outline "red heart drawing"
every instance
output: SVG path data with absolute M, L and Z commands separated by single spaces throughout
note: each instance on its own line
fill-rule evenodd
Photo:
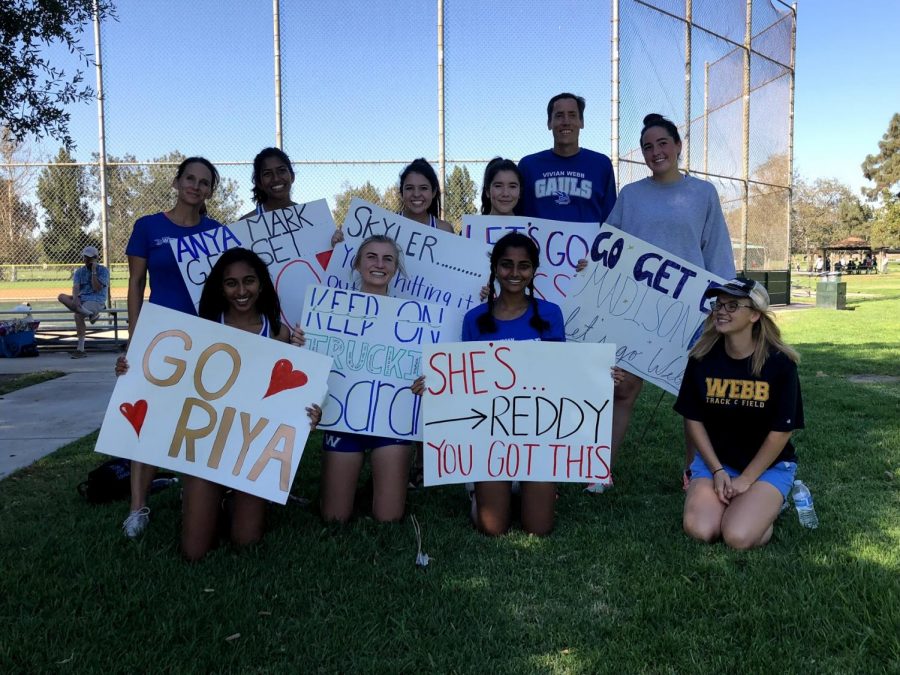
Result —
M 329 249 L 329 250 L 318 253 L 314 255 L 324 271 L 326 269 L 329 263 L 333 253 L 334 249 Z
M 281 359 L 274 364 L 271 375 L 269 386 L 263 398 L 273 395 L 284 390 L 301 387 L 307 383 L 308 379 L 307 375 L 303 371 L 294 370 L 291 361 L 287 359 Z
M 147 413 L 148 407 L 148 402 L 142 399 L 137 401 L 133 404 L 128 402 L 123 403 L 119 406 L 119 410 L 130 423 L 139 437 Z

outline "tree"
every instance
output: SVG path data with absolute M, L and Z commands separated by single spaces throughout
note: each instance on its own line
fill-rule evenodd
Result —
M 174 194 L 172 185 L 178 166 L 187 156 L 177 150 L 153 160 L 147 166 L 149 181 L 142 193 L 142 200 L 149 208 L 143 213 L 150 213 L 167 210 L 172 207 Z M 210 217 L 224 224 L 235 222 L 240 218 L 242 200 L 238 196 L 239 184 L 232 178 L 223 178 L 210 198 L 206 202 L 207 212 Z
M 871 188 L 863 188 L 863 193 L 871 200 L 875 200 L 888 194 L 899 197 L 900 181 L 900 113 L 895 113 L 890 120 L 887 130 L 879 143 L 879 153 L 875 155 L 867 155 L 861 166 L 864 177 L 876 184 Z
M 36 260 L 34 235 L 37 228 L 37 217 L 35 207 L 24 200 L 24 195 L 29 192 L 32 180 L 32 169 L 11 166 L 15 164 L 27 163 L 30 158 L 25 147 L 14 140 L 8 129 L 4 128 L 0 131 L 0 160 L 2 168 L 0 172 L 0 264 L 24 264 L 30 261 Z
M 871 245 L 875 248 L 900 248 L 900 198 L 894 198 L 879 209 L 871 226 Z
M 388 187 L 383 194 L 367 180 L 362 186 L 352 186 L 345 181 L 342 185 L 343 191 L 335 196 L 335 206 L 333 210 L 333 217 L 336 224 L 341 227 L 347 215 L 351 201 L 355 196 L 394 212 L 399 211 L 399 199 L 396 195 L 396 190 Z
M 477 194 L 475 184 L 468 171 L 467 167 L 456 165 L 445 183 L 445 193 L 443 197 L 443 214 L 445 219 L 459 228 L 462 216 L 476 212 L 475 199 Z
M 867 237 L 872 211 L 860 203 L 853 193 L 850 187 L 834 178 L 818 178 L 812 184 L 799 177 L 795 182 L 793 201 L 793 218 L 792 239 L 795 252 L 809 253 L 850 235 Z
M 92 58 L 79 43 L 85 27 L 92 21 L 94 0 L 5 0 L 0 6 L 0 120 L 8 127 L 13 138 L 22 141 L 28 133 L 40 138 L 47 136 L 60 141 L 68 150 L 75 146 L 68 130 L 70 115 L 64 108 L 69 104 L 93 100 L 94 91 L 83 83 L 83 71 L 77 70 L 68 77 L 63 69 L 55 68 L 41 51 L 46 45 L 61 45 L 77 58 L 78 64 L 93 65 Z M 96 0 L 99 20 L 115 16 L 114 5 L 108 0 Z
M 86 173 L 83 166 L 73 165 L 75 161 L 67 149 L 61 148 L 53 164 L 43 168 L 38 180 L 37 193 L 41 206 L 45 213 L 44 226 L 40 239 L 42 249 L 47 261 L 60 263 L 78 261 L 81 249 L 88 244 L 97 245 L 97 237 L 91 237 L 88 231 L 94 216 L 88 205 L 88 189 Z

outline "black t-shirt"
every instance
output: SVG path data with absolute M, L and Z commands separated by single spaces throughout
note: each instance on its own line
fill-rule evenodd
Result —
M 780 352 L 772 352 L 766 361 L 760 377 L 753 377 L 751 370 L 751 358 L 733 359 L 725 353 L 724 340 L 720 339 L 710 352 L 701 360 L 690 358 L 688 362 L 674 409 L 688 419 L 703 422 L 719 461 L 739 471 L 743 471 L 756 455 L 770 431 L 790 431 L 804 427 L 802 400 L 796 364 Z M 790 440 L 772 464 L 781 461 L 796 461 L 796 455 L 792 444 Z

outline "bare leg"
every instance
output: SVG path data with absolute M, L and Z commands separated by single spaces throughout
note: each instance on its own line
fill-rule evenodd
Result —
M 364 452 L 337 452 L 324 450 L 322 454 L 321 479 L 320 486 L 320 510 L 323 520 L 328 521 L 347 522 L 352 515 L 356 488 L 364 457 Z
M 131 492 L 130 511 L 136 511 L 147 505 L 147 496 L 150 486 L 157 472 L 157 468 L 151 465 L 132 460 L 131 465 L 130 482 Z
M 633 408 L 643 385 L 643 379 L 625 371 L 624 378 L 614 389 L 612 428 L 611 463 L 611 469 L 615 464 L 619 451 L 624 440 L 630 421 Z
M 373 450 L 371 460 L 374 491 L 372 509 L 373 517 L 379 522 L 395 522 L 402 519 L 405 511 L 410 454 L 410 446 L 405 444 L 385 446 Z
M 235 490 L 233 494 L 233 511 L 230 532 L 231 543 L 239 547 L 248 546 L 259 542 L 263 538 L 265 523 L 266 501 L 262 498 Z
M 781 493 L 771 484 L 758 480 L 743 494 L 732 499 L 722 519 L 722 536 L 727 545 L 736 549 L 747 549 L 765 545 L 771 537 L 773 530 L 773 525 L 779 514 L 783 501 Z
M 714 491 L 713 481 L 704 477 L 692 480 L 686 496 L 683 518 L 683 527 L 685 532 L 693 538 L 707 542 L 716 541 L 722 535 L 722 520 L 727 506 L 721 502 Z
M 475 527 L 484 534 L 491 536 L 499 536 L 505 534 L 510 527 L 511 515 L 511 481 L 500 481 L 498 482 L 475 482 L 476 517 Z
M 522 503 L 521 520 L 523 530 L 528 533 L 540 536 L 550 535 L 554 527 L 556 492 L 556 484 L 549 482 L 521 482 Z
M 78 342 L 78 350 L 83 352 L 85 345 L 84 343 L 86 335 L 86 331 L 85 316 L 77 311 L 74 315 L 74 319 L 76 327 L 76 334 Z
M 217 544 L 218 522 L 224 490 L 222 486 L 200 478 L 184 475 L 181 542 L 182 554 L 188 561 L 196 562 L 203 558 Z

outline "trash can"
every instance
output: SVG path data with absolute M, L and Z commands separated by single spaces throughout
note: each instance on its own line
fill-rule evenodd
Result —
M 826 276 L 820 277 L 816 287 L 816 307 L 841 310 L 846 309 L 846 282 L 841 281 L 841 274 L 838 272 L 831 272 Z

